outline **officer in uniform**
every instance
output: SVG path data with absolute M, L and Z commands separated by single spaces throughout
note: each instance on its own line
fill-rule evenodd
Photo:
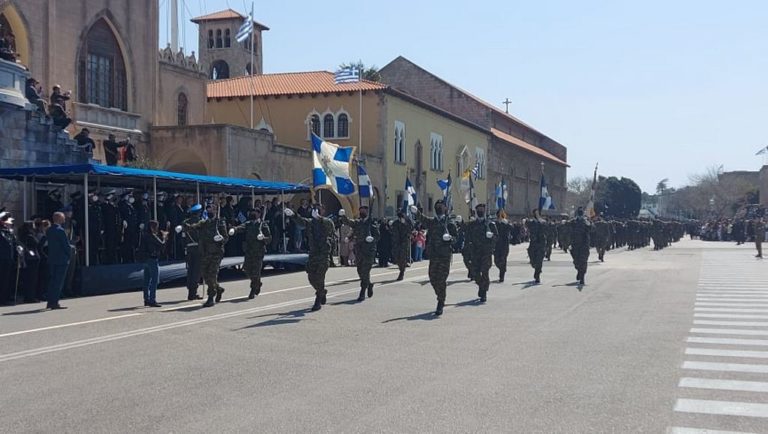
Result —
M 188 300 L 198 300 L 203 299 L 197 292 L 201 277 L 202 272 L 201 263 L 201 254 L 199 231 L 191 226 L 201 221 L 202 204 L 196 204 L 188 210 L 189 216 L 181 224 L 175 228 L 176 232 L 185 243 L 185 260 L 187 272 L 186 281 L 186 286 L 188 290 Z
M 504 282 L 504 279 L 507 268 L 507 261 L 509 253 L 510 238 L 512 227 L 506 217 L 506 213 L 501 209 L 496 212 L 497 217 L 495 225 L 498 233 L 493 253 L 494 264 L 495 264 L 499 271 L 499 283 Z
M 578 207 L 575 217 L 570 220 L 569 224 L 571 228 L 572 240 L 571 256 L 572 256 L 574 265 L 577 271 L 577 275 L 576 279 L 580 285 L 585 285 L 585 277 L 587 270 L 587 265 L 590 252 L 592 225 L 590 221 L 585 217 L 583 207 Z
M 239 233 L 245 233 L 244 250 L 245 256 L 243 269 L 246 275 L 250 280 L 250 292 L 248 298 L 253 299 L 259 294 L 262 286 L 261 277 L 263 262 L 267 247 L 271 241 L 272 237 L 269 227 L 261 218 L 261 209 L 253 209 L 248 212 L 248 219 L 245 223 L 233 228 L 229 229 L 229 236 L 232 237 Z
M 359 207 L 359 219 L 350 219 L 346 217 L 346 213 L 344 209 L 339 209 L 339 219 L 341 223 L 351 227 L 355 242 L 356 265 L 361 287 L 358 299 L 358 301 L 364 301 L 366 296 L 366 291 L 369 298 L 373 297 L 373 289 L 374 285 L 370 280 L 370 272 L 376 257 L 376 249 L 377 243 L 380 237 L 380 228 L 369 215 L 369 207 L 364 205 Z
M 529 235 L 529 245 L 527 250 L 532 268 L 534 268 L 534 280 L 537 284 L 541 282 L 540 278 L 542 271 L 544 258 L 546 254 L 548 240 L 547 239 L 547 222 L 542 219 L 538 209 L 532 210 L 532 218 L 526 221 L 526 225 Z
M 115 190 L 108 191 L 105 200 L 101 205 L 101 213 L 103 225 L 104 246 L 105 248 L 103 259 L 105 264 L 113 264 L 117 263 L 117 250 L 120 237 L 120 233 L 122 229 L 122 223 L 119 217 L 117 205 L 117 198 Z
M 400 211 L 397 215 L 398 219 L 391 222 L 392 250 L 392 256 L 394 263 L 398 266 L 399 270 L 398 281 L 403 281 L 405 271 L 411 252 L 411 238 L 414 227 L 412 220 L 406 216 L 404 212 Z
M 333 222 L 328 218 L 323 216 L 325 207 L 321 204 L 315 204 L 311 212 L 311 218 L 299 217 L 291 208 L 286 208 L 285 215 L 295 222 L 305 226 L 309 247 L 309 257 L 306 266 L 306 270 L 310 284 L 315 290 L 316 296 L 312 311 L 318 311 L 326 302 L 327 291 L 325 287 L 325 278 L 329 265 L 329 259 L 335 230 Z
M 492 264 L 492 255 L 494 251 L 498 237 L 498 231 L 495 223 L 486 216 L 486 204 L 479 204 L 475 206 L 476 215 L 476 219 L 469 224 L 467 230 L 467 234 L 470 244 L 471 264 L 473 268 L 473 277 L 479 288 L 478 296 L 481 302 L 485 302 L 490 284 L 489 270 Z
M 188 231 L 193 228 L 198 231 L 201 260 L 201 267 L 203 279 L 208 288 L 207 290 L 208 298 L 202 307 L 212 307 L 216 303 L 221 301 L 222 295 L 225 290 L 218 284 L 218 275 L 221 262 L 224 256 L 224 247 L 228 239 L 228 234 L 226 223 L 217 216 L 218 205 L 214 203 L 208 206 L 211 208 L 211 214 L 207 220 L 201 220 L 195 223 L 184 223 L 182 228 Z
M 133 263 L 135 258 L 134 256 L 138 241 L 138 222 L 135 207 L 134 208 L 135 199 L 130 191 L 123 194 L 123 200 L 119 203 L 118 208 L 122 226 L 122 240 L 121 251 L 122 263 Z
M 435 217 L 427 217 L 420 213 L 417 207 L 411 206 L 412 213 L 416 218 L 428 231 L 427 250 L 429 254 L 429 279 L 437 297 L 436 317 L 442 315 L 446 298 L 447 278 L 449 274 L 453 251 L 452 246 L 454 240 L 457 235 L 457 228 L 455 223 L 449 220 L 446 214 L 445 203 L 441 200 L 437 200 L 434 205 Z
M 89 213 L 88 218 L 89 227 L 87 228 L 89 236 L 89 255 L 90 265 L 96 265 L 100 263 L 99 256 L 99 252 L 102 245 L 102 237 L 104 233 L 103 227 L 102 206 L 99 202 L 99 197 L 98 192 L 94 191 L 89 194 L 89 202 L 88 209 Z

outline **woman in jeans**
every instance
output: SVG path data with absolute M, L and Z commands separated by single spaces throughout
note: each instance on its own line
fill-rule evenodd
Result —
M 155 220 L 151 220 L 146 231 L 142 233 L 141 244 L 141 249 L 145 259 L 144 272 L 144 305 L 150 307 L 162 307 L 156 300 L 156 292 L 159 281 L 159 266 L 158 259 L 162 252 L 167 239 L 168 233 L 159 231 L 159 223 Z
M 414 262 L 420 262 L 423 258 L 423 252 L 425 247 L 426 241 L 426 234 L 424 230 L 420 227 L 416 232 L 414 239 L 415 247 Z

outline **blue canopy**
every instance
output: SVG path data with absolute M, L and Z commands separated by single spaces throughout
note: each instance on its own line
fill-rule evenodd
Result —
M 266 181 L 251 179 L 220 177 L 175 172 L 93 164 L 71 165 L 0 169 L 0 179 L 19 180 L 28 179 L 34 177 L 37 181 L 46 180 L 52 182 L 71 184 L 82 184 L 84 175 L 88 174 L 98 177 L 100 184 L 107 186 L 135 186 L 138 179 L 157 179 L 159 188 L 172 188 L 178 190 L 195 190 L 197 185 L 206 186 L 209 191 L 216 190 L 225 191 L 229 193 L 245 193 L 274 194 L 282 192 L 289 193 L 309 192 L 309 187 L 305 185 L 282 182 Z

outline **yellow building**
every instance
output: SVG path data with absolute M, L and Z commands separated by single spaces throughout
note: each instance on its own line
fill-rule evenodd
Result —
M 480 176 L 476 183 L 476 197 L 486 198 L 485 163 L 490 135 L 479 127 L 383 84 L 367 81 L 336 85 L 332 72 L 312 72 L 260 75 L 213 81 L 208 84 L 208 103 L 207 112 L 216 123 L 232 124 L 272 132 L 279 146 L 307 152 L 296 156 L 288 167 L 283 168 L 281 179 L 297 182 L 308 182 L 312 162 L 308 152 L 311 148 L 310 135 L 312 131 L 329 141 L 345 146 L 356 146 L 358 159 L 364 164 L 372 181 L 375 198 L 372 204 L 373 214 L 379 216 L 393 216 L 402 203 L 406 174 L 417 188 L 418 200 L 426 209 L 442 195 L 437 185 L 437 179 L 446 178 L 450 172 L 455 181 L 453 192 L 455 212 L 467 215 L 467 208 L 458 190 L 460 172 L 480 161 Z M 360 201 L 358 197 L 339 198 L 338 205 L 327 194 L 323 199 L 331 210 L 341 205 L 348 210 L 355 210 Z M 254 166 L 266 163 L 254 161 Z

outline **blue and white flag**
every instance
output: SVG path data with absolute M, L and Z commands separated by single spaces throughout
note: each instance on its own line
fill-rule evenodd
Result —
M 438 186 L 443 193 L 443 199 L 445 203 L 446 209 L 452 210 L 451 196 L 450 193 L 452 182 L 451 176 L 449 172 L 447 179 L 438 179 L 437 182 Z
M 350 176 L 350 164 L 354 151 L 354 147 L 341 147 L 336 144 L 330 143 L 323 140 L 316 135 L 312 133 L 313 161 L 313 170 L 312 175 L 314 188 L 329 188 L 338 194 L 344 196 L 351 195 L 356 192 L 356 187 Z
M 480 170 L 479 161 L 477 161 L 476 164 L 471 171 L 472 175 L 473 175 L 475 180 L 477 180 L 478 179 Z
M 360 81 L 360 76 L 359 71 L 351 67 L 343 68 L 335 72 L 335 84 L 355 83 Z
M 404 191 L 405 189 L 405 196 L 403 200 L 403 209 L 406 214 L 410 215 L 410 206 L 416 205 L 417 199 L 416 191 L 409 178 L 406 176 L 405 186 Z
M 359 194 L 360 198 L 369 198 L 373 199 L 372 183 L 363 165 L 358 163 L 358 176 Z
M 502 178 L 500 183 L 496 187 L 496 199 L 497 209 L 501 210 L 505 210 L 506 202 L 508 197 L 508 193 L 507 186 L 503 178 Z
M 241 43 L 250 37 L 253 31 L 253 17 L 249 14 L 245 21 L 241 26 L 236 34 L 235 38 L 238 43 Z
M 540 187 L 540 193 L 541 191 L 539 202 L 539 210 L 545 210 L 543 209 L 553 210 L 555 209 L 555 205 L 552 198 L 549 193 L 547 185 L 543 172 L 541 176 Z

